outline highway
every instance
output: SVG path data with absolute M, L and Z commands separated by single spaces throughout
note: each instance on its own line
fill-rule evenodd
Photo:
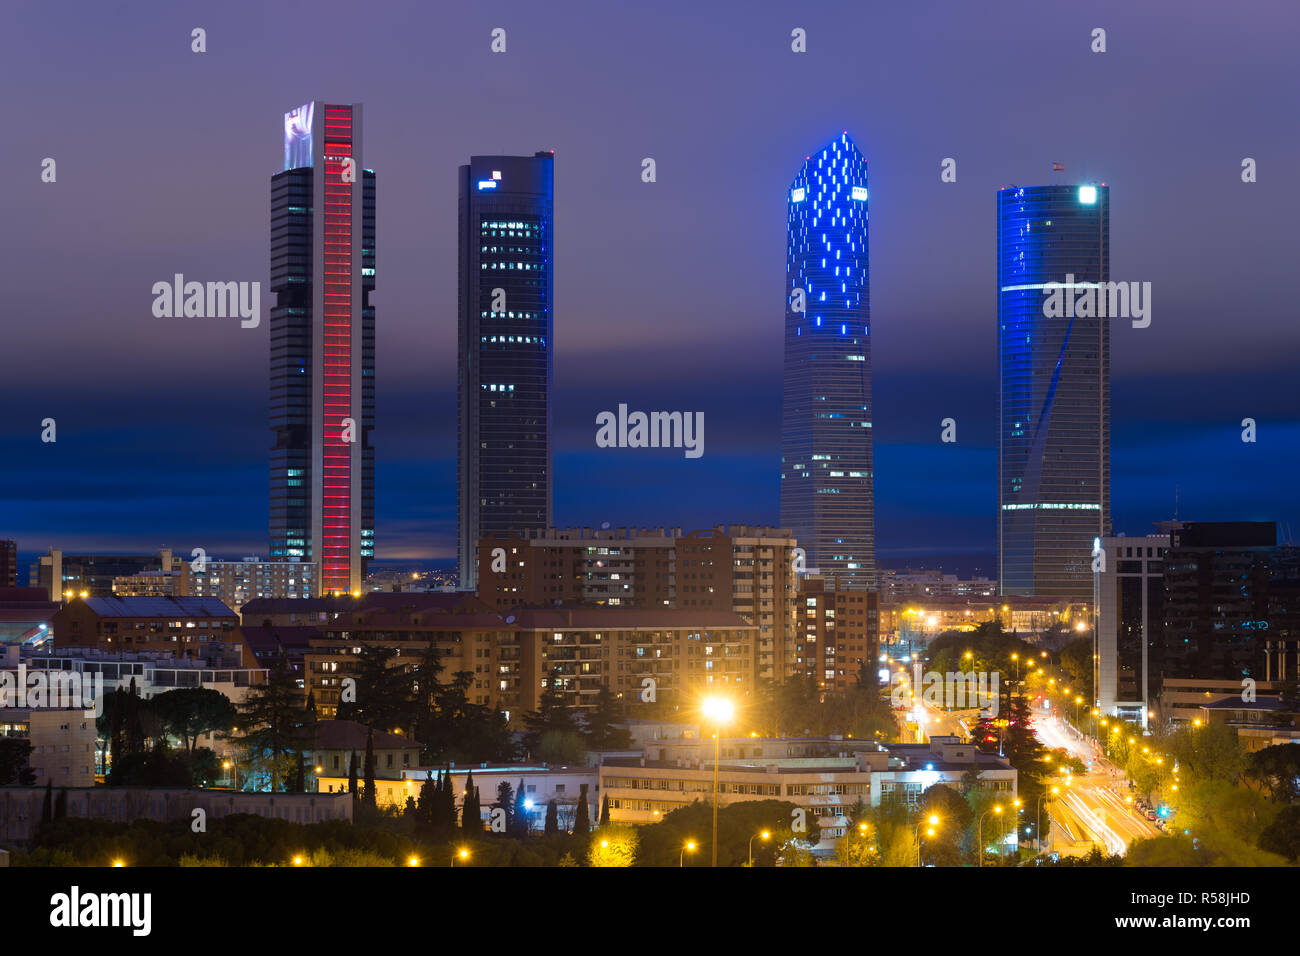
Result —
M 1136 810 L 1130 801 L 1125 774 L 1105 759 L 1089 740 L 1081 740 L 1075 732 L 1056 717 L 1035 715 L 1032 728 L 1044 746 L 1050 749 L 1063 749 L 1080 759 L 1088 769 L 1085 773 L 1070 777 L 1056 776 L 1047 785 L 1060 787 L 1061 794 L 1043 801 L 1043 814 L 1052 820 L 1050 845 L 1046 850 L 1064 855 L 1086 855 L 1095 846 L 1110 854 L 1125 854 L 1131 841 L 1160 835 L 1161 831 Z M 915 731 L 922 739 L 944 735 L 969 736 L 969 726 L 979 714 L 974 710 L 948 712 L 923 703 L 919 709 L 921 720 Z M 1029 821 L 1036 808 L 1025 808 L 1023 819 Z

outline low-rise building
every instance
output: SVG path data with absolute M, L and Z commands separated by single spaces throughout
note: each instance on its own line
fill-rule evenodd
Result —
M 150 650 L 167 652 L 178 658 L 200 660 L 208 659 L 217 645 L 243 645 L 237 631 L 239 618 L 228 606 L 213 598 L 187 597 L 92 597 L 73 599 L 54 616 L 55 647 L 97 647 L 104 650 Z M 241 652 L 243 666 L 255 666 L 253 655 L 244 648 Z
M 42 787 L 48 784 L 57 788 L 93 786 L 96 749 L 95 718 L 78 709 L 69 709 L 0 707 L 0 736 L 26 738 L 31 746 L 29 765 L 36 777 L 35 784 Z
M 897 800 L 916 808 L 925 790 L 939 783 L 956 788 L 971 768 L 979 769 L 981 785 L 1014 798 L 1017 791 L 1017 773 L 1004 758 L 982 752 L 955 737 L 935 737 L 925 744 L 878 744 L 870 741 L 828 738 L 724 738 L 718 742 L 718 801 L 721 806 L 756 800 L 783 800 L 794 804 L 820 823 L 822 840 L 815 851 L 828 852 L 845 832 L 855 805 L 878 806 L 886 800 Z M 642 824 L 658 822 L 667 814 L 695 801 L 712 800 L 714 771 L 713 741 L 683 738 L 650 742 L 641 757 L 606 757 L 600 764 L 600 793 L 609 799 L 612 821 Z
M 1295 707 L 1287 707 L 1279 697 L 1259 697 L 1245 702 L 1239 694 L 1199 705 L 1200 721 L 1203 726 L 1226 726 L 1235 730 L 1239 741 L 1247 751 L 1254 752 L 1274 745 L 1300 743 L 1300 716 Z
M 334 779 L 340 777 L 347 782 L 351 757 L 356 754 L 359 778 L 364 772 L 364 760 L 371 729 L 355 720 L 320 720 L 316 726 L 316 739 L 311 755 L 312 766 L 322 768 L 317 773 L 318 779 Z M 419 765 L 423 744 L 401 735 L 375 729 L 371 741 L 374 755 L 376 779 L 401 779 L 402 772 Z

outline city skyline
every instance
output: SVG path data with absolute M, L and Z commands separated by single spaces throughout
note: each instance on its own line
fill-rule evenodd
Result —
M 426 94 L 403 81 L 418 61 L 410 51 L 341 68 L 323 88 L 302 80 L 386 26 L 369 20 L 346 42 L 314 21 L 292 26 L 311 40 L 286 51 L 269 37 L 291 29 L 288 15 L 266 12 L 268 34 L 194 58 L 185 44 L 164 57 L 174 81 L 162 89 L 110 71 L 101 88 L 122 104 L 111 131 L 93 114 L 74 132 L 54 122 L 77 75 L 112 56 L 87 39 L 112 21 L 96 11 L 64 45 L 39 22 L 30 49 L 59 50 L 52 63 L 78 64 L 21 105 L 5 173 L 16 184 L 13 225 L 33 240 L 12 250 L 15 314 L 49 317 L 10 325 L 9 346 L 26 361 L 7 367 L 0 452 L 25 466 L 0 478 L 6 532 L 24 550 L 150 550 L 164 544 L 257 554 L 266 546 L 265 333 L 211 320 L 156 319 L 148 313 L 148 286 L 173 274 L 266 282 L 266 168 L 279 161 L 278 116 L 310 95 L 367 103 L 367 152 L 388 183 L 376 211 L 385 245 L 378 354 L 377 515 L 380 559 L 451 558 L 455 553 L 454 320 L 455 242 L 452 172 L 468 153 L 555 148 L 565 171 L 565 242 L 558 251 L 556 300 L 564 315 L 554 366 L 556 525 L 777 523 L 779 436 L 781 206 L 794 153 L 847 127 L 873 165 L 874 257 L 877 549 L 881 555 L 996 550 L 996 297 L 990 293 L 989 193 L 1007 182 L 1041 182 L 1056 159 L 1070 181 L 1106 180 L 1130 214 L 1112 226 L 1113 255 L 1160 291 L 1151 328 L 1118 328 L 1112 348 L 1113 529 L 1139 534 L 1179 506 L 1180 514 L 1297 523 L 1286 477 L 1300 467 L 1300 405 L 1284 369 L 1300 334 L 1286 318 L 1286 231 L 1257 214 L 1287 202 L 1277 157 L 1293 151 L 1294 132 L 1268 120 L 1252 90 L 1274 86 L 1284 52 L 1274 18 L 1250 24 L 1251 48 L 1224 77 L 1154 71 L 1133 52 L 1170 29 L 1156 14 L 1115 10 L 1112 31 L 1127 37 L 1101 78 L 1085 76 L 1091 53 L 1067 37 L 1009 66 L 1005 38 L 971 12 L 953 11 L 954 36 L 933 37 L 933 55 L 982 64 L 971 82 L 954 91 L 884 37 L 920 29 L 919 15 L 887 10 L 872 33 L 867 76 L 838 54 L 845 43 L 826 20 L 809 19 L 810 37 L 826 48 L 805 79 L 825 93 L 777 124 L 770 109 L 794 94 L 761 72 L 788 54 L 772 22 L 743 25 L 744 43 L 713 49 L 717 18 L 691 12 L 682 67 L 664 82 L 689 85 L 707 108 L 678 116 L 655 94 L 621 80 L 579 95 L 582 70 L 561 65 L 537 77 L 538 48 L 566 50 L 590 41 L 534 22 L 490 68 L 457 47 L 438 88 L 465 94 L 485 83 L 492 115 L 441 97 L 433 124 L 406 121 Z M 710 422 L 709 452 L 701 460 L 593 447 L 591 418 L 623 399 L 632 407 L 700 407 Z M 131 159 L 108 148 L 93 165 L 76 159 L 86 141 L 146 140 L 154 111 L 131 104 L 214 103 L 206 72 L 221 58 L 221 108 L 206 110 L 206 131 L 169 138 L 169 160 L 143 178 Z M 1122 117 L 1135 85 L 1165 105 L 1146 127 L 1121 123 L 1114 139 L 1066 125 L 981 128 L 969 104 L 1016 92 L 1015 116 L 1031 119 L 1059 100 Z M 169 50 L 180 20 L 139 23 L 125 52 Z M 626 38 L 635 60 L 676 34 L 658 21 Z M 1239 160 L 1221 146 L 1225 130 L 1261 163 L 1258 183 L 1241 183 Z M 1177 42 L 1215 33 L 1220 15 L 1203 10 L 1175 28 Z M 1069 61 L 1052 91 L 1020 83 L 1023 69 Z M 578 111 L 544 105 L 586 101 L 606 115 L 636 117 L 594 130 Z M 21 157 L 59 158 L 59 181 L 42 185 Z M 755 88 L 737 103 L 734 79 L 714 79 L 721 55 Z M 536 87 L 542 109 L 501 98 L 520 81 Z M 442 25 L 450 34 L 476 36 L 477 21 L 458 10 Z M 1067 36 L 1056 13 L 1034 11 L 1035 32 Z M 696 234 L 673 225 L 690 208 L 717 224 Z M 620 221 L 645 224 L 606 243 L 600 230 Z M 59 443 L 39 445 L 39 422 L 57 419 Z M 940 420 L 957 418 L 957 445 L 939 444 Z M 956 154 L 957 182 L 940 182 L 940 160 Z M 1259 443 L 1239 441 L 1244 417 L 1259 421 Z M 658 158 L 658 182 L 641 182 L 640 160 Z M 132 231 L 107 247 L 89 237 L 110 228 Z M 618 65 L 630 54 L 596 50 L 597 64 Z M 603 303 L 622 303 L 628 318 L 611 323 Z M 112 385 L 112 408 L 87 400 Z M 734 142 L 748 143 L 747 162 L 735 163 Z M 246 77 L 239 63 L 266 67 Z

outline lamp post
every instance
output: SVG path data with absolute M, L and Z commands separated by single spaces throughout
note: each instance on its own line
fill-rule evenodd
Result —
M 769 830 L 764 830 L 750 837 L 748 843 L 748 866 L 753 867 L 752 846 L 753 840 L 757 837 L 762 839 L 763 841 L 767 841 L 771 835 Z
M 682 851 L 679 857 L 679 868 L 684 867 L 684 856 L 685 852 L 694 852 L 696 848 L 696 844 L 692 839 L 683 846 Z
M 1036 840 L 1038 844 L 1039 854 L 1042 850 L 1041 819 L 1042 804 L 1044 799 L 1047 795 L 1047 790 L 1039 795 L 1037 803 L 1037 819 Z M 1050 791 L 1053 796 L 1059 794 L 1059 787 L 1053 786 Z
M 452 853 L 451 858 L 450 866 L 454 868 L 457 857 L 463 861 L 467 861 L 469 857 L 469 849 L 462 847 Z
M 237 790 L 237 765 L 235 760 L 232 758 L 223 762 L 223 769 L 231 770 L 232 780 L 232 790 Z
M 922 867 L 922 847 L 920 829 L 922 825 L 928 825 L 926 836 L 934 836 L 935 828 L 939 824 L 940 820 L 937 815 L 931 814 L 927 820 L 918 822 L 915 827 L 918 856 L 918 868 Z
M 983 820 L 990 812 L 999 815 L 1002 813 L 1002 807 L 996 804 L 994 807 L 984 812 L 980 817 L 977 829 L 977 834 L 979 859 L 978 864 L 982 868 L 984 856 L 984 846 L 982 836 L 982 826 Z
M 718 855 L 718 789 L 720 746 L 720 733 L 723 725 L 729 723 L 734 715 L 734 704 L 725 697 L 713 696 L 705 699 L 702 708 L 703 712 L 714 724 L 715 751 L 713 768 L 712 819 L 712 855 L 711 866 L 716 868 Z

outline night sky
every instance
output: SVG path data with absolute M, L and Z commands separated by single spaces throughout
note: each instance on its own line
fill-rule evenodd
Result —
M 1300 161 L 1295 44 L 1300 13 L 1293 2 L 1028 3 L 583 3 L 275 2 L 6 4 L 0 15 L 0 71 L 7 94 L 0 167 L 5 252 L 0 350 L 0 536 L 17 538 L 21 551 L 205 549 L 216 555 L 266 554 L 268 465 L 269 178 L 281 168 L 283 113 L 311 99 L 365 105 L 365 163 L 378 174 L 377 544 L 380 559 L 448 558 L 455 553 L 456 172 L 471 154 L 555 152 L 555 517 L 557 524 L 707 526 L 721 522 L 777 522 L 786 191 L 804 158 L 846 129 L 869 161 L 877 544 L 882 557 L 996 550 L 995 190 L 1002 185 L 1050 182 L 1052 160 L 1067 165 L 1057 181 L 1106 181 L 1111 187 L 1111 279 L 1153 283 L 1152 326 L 1112 325 L 1112 508 L 1115 530 L 1144 535 L 1175 509 L 1188 520 L 1276 520 L 1300 527 L 1295 495 L 1300 458 L 1300 325 L 1296 320 Z M 616 406 L 705 412 L 705 457 L 690 461 L 679 451 L 596 449 L 594 416 Z M 189 279 L 262 282 L 262 326 L 243 330 L 236 319 L 155 319 L 150 287 L 180 271 Z M 940 419 L 958 419 L 958 445 L 939 444 Z M 1108 53 L 1090 53 L 1090 31 L 1106 27 Z M 491 28 L 507 29 L 507 53 L 489 52 Z M 1259 182 L 1241 183 L 1241 158 L 1257 159 Z M 940 183 L 942 158 L 957 158 L 958 182 Z M 792 28 L 807 29 L 808 53 L 790 52 Z M 1240 441 L 1241 419 L 1258 420 L 1258 443 Z M 206 28 L 208 53 L 190 52 L 193 27 Z M 641 158 L 656 159 L 658 182 L 641 183 Z M 42 158 L 57 160 L 57 183 L 40 182 Z M 57 419 L 58 443 L 40 442 L 45 417 Z

